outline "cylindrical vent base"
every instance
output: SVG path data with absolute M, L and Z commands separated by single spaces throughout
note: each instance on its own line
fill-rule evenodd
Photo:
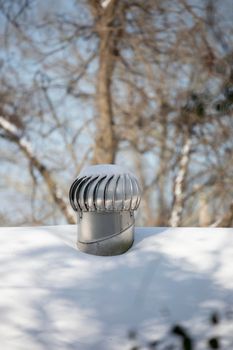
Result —
M 79 213 L 78 220 L 78 237 L 77 246 L 83 252 L 95 255 L 108 256 L 121 254 L 125 252 L 132 246 L 134 237 L 134 219 L 133 212 L 127 211 L 122 211 L 118 212 L 85 212 Z

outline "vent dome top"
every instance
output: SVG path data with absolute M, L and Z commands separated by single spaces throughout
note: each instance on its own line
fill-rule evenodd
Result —
M 72 208 L 76 211 L 122 211 L 132 211 L 138 208 L 140 201 L 140 188 L 137 180 L 135 176 L 120 166 L 111 164 L 106 164 L 102 165 L 98 165 L 90 166 L 81 171 L 81 172 L 71 186 L 69 195 Z

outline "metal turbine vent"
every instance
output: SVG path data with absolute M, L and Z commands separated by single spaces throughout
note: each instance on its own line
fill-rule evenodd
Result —
M 78 212 L 78 240 L 77 244 L 79 249 L 87 253 L 98 255 L 116 255 L 121 254 L 128 250 L 133 243 L 134 229 L 134 216 L 133 211 L 138 208 L 140 201 L 140 189 L 136 177 L 119 166 L 110 164 L 98 165 L 91 166 L 83 170 L 71 186 L 69 195 L 71 204 L 74 210 Z

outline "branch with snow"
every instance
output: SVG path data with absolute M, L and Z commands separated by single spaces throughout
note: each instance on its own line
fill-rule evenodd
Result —
M 101 7 L 105 9 L 106 8 L 108 7 L 112 0 L 102 0 L 100 1 L 101 3 Z
M 0 127 L 5 131 L 6 135 L 10 141 L 16 143 L 24 154 L 28 159 L 32 165 L 34 167 L 38 170 L 47 185 L 49 191 L 55 203 L 66 218 L 68 223 L 72 224 L 75 223 L 75 218 L 70 206 L 65 202 L 57 186 L 56 182 L 51 173 L 48 169 L 37 157 L 30 142 L 26 138 L 21 135 L 21 133 L 14 124 L 4 118 L 4 117 L 0 116 Z
M 12 137 L 14 137 L 19 142 L 17 142 L 21 149 L 26 153 L 32 157 L 33 155 L 33 153 L 31 145 L 29 141 L 24 137 L 21 134 L 15 125 L 7 120 L 1 116 L 0 117 L 0 127 Z

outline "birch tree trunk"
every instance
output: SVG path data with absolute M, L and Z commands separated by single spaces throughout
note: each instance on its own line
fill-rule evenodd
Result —
M 191 139 L 191 135 L 190 131 L 186 130 L 185 135 L 184 143 L 181 150 L 181 156 L 179 164 L 179 168 L 178 173 L 175 179 L 174 186 L 173 205 L 169 222 L 171 227 L 177 227 L 181 225 L 182 221 L 182 215 L 184 206 L 184 202 L 185 184 L 187 176 L 188 171 L 188 167 L 190 159 L 192 141 Z

